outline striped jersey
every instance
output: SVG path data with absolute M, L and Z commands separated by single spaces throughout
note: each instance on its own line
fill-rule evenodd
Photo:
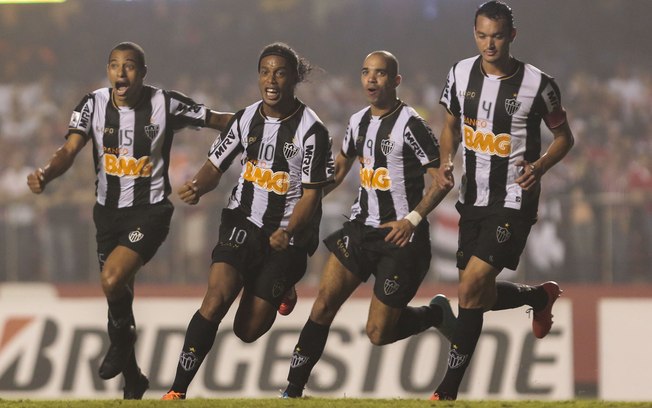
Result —
M 491 208 L 509 208 L 521 211 L 524 216 L 536 218 L 540 186 L 530 191 L 523 190 L 514 180 L 520 176 L 522 169 L 514 164 L 521 159 L 534 163 L 540 156 L 541 146 L 540 124 L 543 119 L 550 129 L 562 125 L 565 121 L 565 113 L 562 107 L 560 91 L 553 78 L 531 65 L 518 61 L 515 72 L 509 76 L 499 77 L 487 75 L 481 67 L 481 57 L 477 56 L 460 61 L 451 68 L 440 101 L 451 114 L 459 118 L 462 131 L 463 161 L 463 174 L 458 201 L 463 205 Z
M 295 112 L 281 120 L 264 116 L 262 109 L 262 101 L 258 101 L 235 114 L 226 128 L 213 144 L 209 153 L 209 160 L 222 172 L 226 171 L 237 158 L 242 166 L 237 184 L 233 189 L 226 207 L 238 211 L 254 224 L 270 234 L 278 228 L 286 228 L 291 215 L 305 188 L 309 189 L 320 188 L 333 181 L 334 165 L 331 149 L 331 140 L 327 130 L 314 111 L 300 101 Z M 321 206 L 309 226 L 296 234 L 290 243 L 307 248 L 312 254 L 318 243 L 318 230 L 321 214 Z
M 424 184 L 424 175 L 427 167 L 439 167 L 439 145 L 431 129 L 414 109 L 399 100 L 396 107 L 390 112 L 381 117 L 373 116 L 370 107 L 365 108 L 351 116 L 343 142 L 342 154 L 347 157 L 357 157 L 360 163 L 360 185 L 357 197 L 352 208 L 351 218 L 373 227 L 403 218 L 418 205 L 423 196 Z
M 133 108 L 116 106 L 111 99 L 112 88 L 102 88 L 84 96 L 72 113 L 68 134 L 79 133 L 87 139 L 92 139 L 96 177 L 96 198 L 98 203 L 109 208 L 120 208 L 159 203 L 171 193 L 168 172 L 171 147 L 174 133 L 187 126 L 204 127 L 208 108 L 198 104 L 183 94 L 173 91 L 168 91 L 144 85 L 141 99 Z

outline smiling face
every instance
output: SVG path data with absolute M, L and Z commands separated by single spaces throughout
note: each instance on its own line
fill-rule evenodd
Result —
M 400 83 L 401 77 L 397 74 L 395 66 L 391 65 L 389 59 L 381 53 L 371 53 L 365 60 L 361 72 L 361 83 L 368 101 L 371 106 L 372 114 L 381 116 L 389 111 L 396 104 L 396 88 Z
M 141 65 L 140 61 L 135 50 L 113 50 L 110 55 L 107 67 L 107 75 L 112 88 L 112 96 L 114 103 L 118 106 L 133 106 L 139 99 L 143 86 L 143 81 L 146 74 L 146 67 Z
M 258 82 L 261 95 L 263 102 L 263 113 L 267 116 L 278 118 L 282 118 L 293 112 L 295 105 L 295 89 L 297 82 L 297 75 L 295 71 L 285 58 L 277 55 L 267 55 L 260 61 Z

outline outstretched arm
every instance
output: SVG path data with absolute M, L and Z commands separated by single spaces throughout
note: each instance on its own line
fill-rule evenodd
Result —
M 178 193 L 179 198 L 187 204 L 194 205 L 198 203 L 201 196 L 216 188 L 221 178 L 222 172 L 217 168 L 213 164 L 210 160 L 207 160 L 202 167 L 193 178 L 192 180 L 188 180 L 184 185 L 179 188 Z
M 220 112 L 209 110 L 208 115 L 206 121 L 206 125 L 207 127 L 221 131 L 225 129 L 228 123 L 234 114 L 226 112 Z
M 26 177 L 28 186 L 33 193 L 38 194 L 42 193 L 49 182 L 63 174 L 71 167 L 77 155 L 86 144 L 86 140 L 80 133 L 71 133 L 64 144 L 55 152 L 51 159 L 45 167 L 37 169 Z

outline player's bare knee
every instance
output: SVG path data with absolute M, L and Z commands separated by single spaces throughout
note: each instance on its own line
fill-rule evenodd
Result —
M 324 300 L 317 299 L 313 305 L 310 316 L 310 319 L 315 322 L 321 324 L 330 324 L 333 320 L 336 314 L 338 309 L 334 307 Z
M 375 325 L 371 324 L 367 324 L 366 329 L 366 333 L 370 341 L 373 345 L 380 346 L 388 344 L 392 342 L 390 337 L 386 331 L 379 327 Z
M 206 296 L 203 301 L 199 310 L 200 314 L 205 318 L 212 321 L 217 321 L 221 320 L 218 313 L 219 307 L 219 303 L 216 298 Z
M 107 296 L 114 294 L 121 290 L 125 283 L 121 273 L 117 269 L 109 270 L 105 269 L 101 275 L 101 283 L 103 291 Z
M 248 326 L 239 325 L 235 322 L 233 329 L 234 333 L 239 339 L 245 343 L 252 343 L 256 341 L 262 334 L 258 332 L 255 328 L 247 327 Z

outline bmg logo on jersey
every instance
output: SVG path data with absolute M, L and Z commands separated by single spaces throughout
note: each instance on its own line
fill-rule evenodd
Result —
M 104 154 L 104 158 L 103 163 L 106 174 L 121 177 L 125 176 L 134 178 L 145 177 L 151 177 L 153 165 L 150 161 L 149 155 L 137 159 L 129 156 L 120 156 L 118 157 L 112 154 Z
M 275 172 L 270 169 L 262 168 L 254 164 L 250 161 L 246 161 L 245 168 L 243 175 L 244 179 L 253 183 L 266 191 L 275 193 L 279 195 L 285 195 L 289 188 L 289 181 L 290 177 L 288 173 L 281 171 Z
M 477 152 L 486 153 L 503 157 L 509 157 L 512 149 L 511 142 L 511 135 L 504 133 L 496 135 L 489 131 L 483 132 L 484 131 L 475 130 L 467 125 L 463 125 L 464 145 L 468 148 Z
M 391 187 L 391 179 L 389 175 L 389 169 L 382 167 L 376 169 L 364 167 L 360 167 L 360 178 L 361 186 L 366 189 L 371 189 L 385 191 L 389 190 Z

